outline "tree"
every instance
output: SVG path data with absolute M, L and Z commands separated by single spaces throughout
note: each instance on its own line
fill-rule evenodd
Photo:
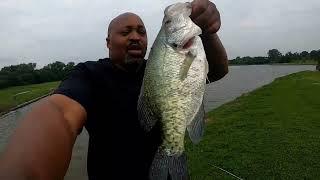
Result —
M 32 84 L 61 80 L 65 78 L 72 70 L 74 68 L 75 64 L 74 62 L 70 62 L 66 64 L 62 63 L 64 62 L 57 61 L 56 62 L 48 64 L 41 69 L 35 69 L 36 67 L 36 63 L 32 63 L 7 66 L 2 68 L 0 71 L 0 89 L 12 86 Z
M 306 51 L 304 51 L 300 53 L 300 56 L 303 58 L 307 58 L 309 55 L 310 54 Z
M 75 65 L 75 63 L 73 62 L 69 62 L 65 67 L 64 71 L 65 71 L 64 77 L 65 76 L 66 76 L 71 72 Z
M 304 51 L 300 53 L 301 60 L 304 62 L 307 61 L 305 60 L 309 58 L 309 53 L 306 51 Z
M 293 56 L 294 56 L 292 52 L 288 51 L 290 52 L 287 52 L 283 57 L 282 55 L 281 62 L 286 63 L 288 63 L 292 61 L 293 60 Z
M 316 51 L 318 50 L 312 50 L 310 53 L 310 58 L 314 60 L 319 60 L 320 58 L 320 50 Z
M 57 61 L 56 62 L 49 64 L 43 67 L 43 69 L 46 73 L 45 72 L 46 76 L 50 76 L 50 81 L 54 81 L 63 79 L 64 75 L 65 75 L 64 71 L 66 66 L 63 62 Z
M 299 53 L 295 52 L 294 54 L 293 52 L 293 60 L 297 60 L 301 59 L 301 57 Z
M 279 60 L 280 60 L 282 56 L 281 52 L 277 49 L 272 49 L 268 51 L 268 57 L 271 62 L 279 62 Z
M 15 72 L 20 73 L 33 72 L 36 66 L 36 63 L 30 63 L 26 64 L 22 63 L 24 64 L 15 65 L 7 66 L 8 67 L 3 67 L 1 70 L 1 72 Z

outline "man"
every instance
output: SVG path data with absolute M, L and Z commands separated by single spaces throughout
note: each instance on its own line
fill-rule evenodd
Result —
M 44 99 L 33 108 L 24 118 L 12 137 L 0 162 L 0 179 L 63 179 L 69 165 L 73 146 L 77 136 L 85 125 L 90 137 L 88 152 L 88 171 L 89 179 L 147 179 L 148 170 L 155 148 L 159 143 L 157 133 L 152 134 L 146 138 L 140 127 L 136 115 L 136 107 L 145 65 L 144 58 L 147 46 L 147 35 L 143 22 L 136 14 L 126 13 L 115 18 L 110 24 L 108 29 L 107 46 L 109 50 L 109 58 L 93 62 L 80 63 L 55 92 L 52 96 Z M 202 37 L 209 65 L 209 80 L 212 82 L 220 79 L 228 72 L 227 55 L 216 33 L 220 27 L 220 16 L 214 4 L 207 0 L 195 0 L 192 4 L 192 12 L 191 19 L 203 29 Z

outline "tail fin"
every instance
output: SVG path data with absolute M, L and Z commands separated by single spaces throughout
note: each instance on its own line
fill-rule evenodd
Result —
M 150 168 L 149 177 L 152 180 L 185 180 L 189 179 L 188 176 L 187 163 L 187 159 L 185 153 L 180 154 L 182 155 L 178 155 L 168 156 L 167 154 L 160 150 L 158 150 L 154 158 Z

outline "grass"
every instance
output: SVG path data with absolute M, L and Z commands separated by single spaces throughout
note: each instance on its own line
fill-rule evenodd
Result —
M 202 141 L 197 145 L 192 145 L 188 139 L 186 150 L 188 154 L 189 168 L 192 179 L 234 179 L 233 177 L 214 167 L 217 166 L 226 170 L 244 179 L 316 179 L 320 177 L 320 76 L 320 72 L 306 71 L 279 78 L 272 83 L 240 97 L 235 100 L 220 107 L 208 113 L 209 122 L 207 123 L 205 135 Z
M 10 87 L 5 89 L 1 89 L 0 92 L 0 114 L 18 105 L 28 101 L 46 94 L 50 92 L 50 91 L 58 86 L 60 82 L 48 82 L 50 83 L 35 84 L 31 85 L 21 86 Z M 27 92 L 25 91 L 29 91 L 28 93 L 22 94 L 15 97 L 13 96 L 15 95 L 22 92 Z

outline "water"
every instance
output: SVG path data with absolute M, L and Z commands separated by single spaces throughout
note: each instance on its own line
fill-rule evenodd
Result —
M 276 78 L 297 72 L 301 71 L 310 70 L 314 71 L 316 66 L 310 65 L 253 65 L 249 66 L 229 66 L 229 73 L 222 79 L 216 82 L 212 83 L 207 86 L 206 91 L 205 104 L 204 102 L 206 112 L 234 99 L 242 95 L 243 94 L 270 83 Z
M 286 66 L 282 65 L 277 66 L 275 65 L 260 65 L 254 66 L 229 66 L 229 73 L 221 80 L 208 85 L 206 91 L 205 106 L 205 110 L 208 111 L 236 98 L 244 93 L 246 93 L 271 82 L 276 78 L 296 72 L 308 70 L 315 70 L 315 66 L 308 65 L 298 66 L 290 65 Z M 65 179 L 68 180 L 81 180 L 87 179 L 86 164 L 86 158 L 88 143 L 88 133 L 84 128 L 83 131 L 78 137 L 73 150 L 72 159 L 67 173 Z M 31 104 L 0 118 L 0 154 L 3 150 L 5 145 L 7 144 L 8 138 L 12 133 L 22 116 L 31 109 L 33 104 Z

